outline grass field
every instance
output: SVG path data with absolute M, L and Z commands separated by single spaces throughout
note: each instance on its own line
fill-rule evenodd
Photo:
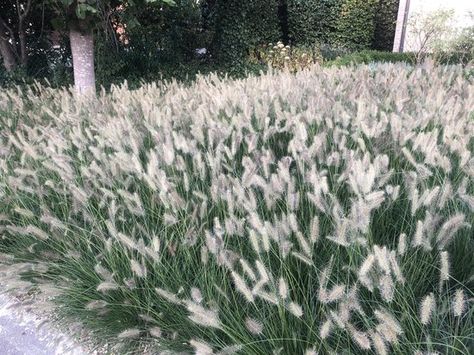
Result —
M 116 353 L 165 351 L 204 354 L 432 354 L 467 354 L 474 352 L 474 80 L 463 67 L 410 67 L 399 63 L 351 68 L 314 68 L 296 73 L 271 73 L 236 81 L 208 75 L 187 86 L 172 82 L 146 85 L 134 91 L 118 86 L 94 99 L 76 98 L 66 91 L 33 86 L 29 91 L 0 90 L 0 282 L 2 290 L 43 295 L 42 307 L 51 307 L 66 325 L 79 321 L 100 343 L 110 343 Z

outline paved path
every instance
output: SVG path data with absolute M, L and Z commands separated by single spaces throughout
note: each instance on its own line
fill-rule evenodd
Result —
M 30 314 L 21 313 L 10 308 L 11 302 L 4 296 L 0 295 L 0 351 L 1 355 L 55 355 L 72 354 L 77 355 L 85 353 L 76 347 L 72 351 L 67 344 L 72 342 L 66 340 L 58 341 L 58 339 L 62 337 L 46 326 L 38 330 L 37 325 L 42 321 L 37 317 Z

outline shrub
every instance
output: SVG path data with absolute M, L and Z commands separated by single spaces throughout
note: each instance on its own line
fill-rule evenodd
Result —
M 307 45 L 312 46 L 319 43 L 328 43 L 334 30 L 337 17 L 337 9 L 341 0 L 332 0 L 328 1 L 318 0 L 309 0 L 307 1 L 293 0 L 282 1 L 286 6 L 287 22 L 289 39 L 293 45 Z
M 372 49 L 386 51 L 392 51 L 394 41 L 399 4 L 399 0 L 379 0 L 377 5 L 375 6 L 374 31 L 374 36 L 372 44 Z
M 387 52 L 368 50 L 361 51 L 347 54 L 333 60 L 327 62 L 326 64 L 329 66 L 335 65 L 336 66 L 342 66 L 363 64 L 376 63 L 391 63 L 404 62 L 410 64 L 415 64 L 416 60 L 415 54 L 411 53 L 405 53 Z
M 311 67 L 316 63 L 322 63 L 322 57 L 320 49 L 316 47 L 314 48 L 309 48 L 286 45 L 286 46 L 280 41 L 274 45 L 271 43 L 265 46 L 259 47 L 254 50 L 251 55 L 250 60 L 251 63 L 259 64 L 276 69 L 281 69 L 279 70 L 287 69 L 291 72 L 306 69 Z
M 472 86 L 462 67 L 414 67 L 386 64 L 374 71 L 364 66 L 356 68 L 313 68 L 292 74 L 281 72 L 234 81 L 210 75 L 187 87 L 175 82 L 150 84 L 133 91 L 117 87 L 93 100 L 72 97 L 68 91 L 36 87 L 24 92 L 0 91 L 0 271 L 2 290 L 13 290 L 25 297 L 35 292 L 35 300 L 54 301 L 62 314 L 94 331 L 99 340 L 134 345 L 143 344 L 150 353 L 162 350 L 255 354 L 366 353 L 369 348 L 378 353 L 412 354 L 418 351 L 463 354 L 471 347 L 474 328 L 473 290 L 474 248 L 471 225 L 474 220 L 474 132 Z M 115 347 L 113 352 L 123 353 L 127 350 Z
M 340 6 L 335 24 L 335 30 L 332 36 L 332 41 L 330 42 L 355 50 L 369 49 L 374 39 L 375 21 L 375 11 L 379 0 L 344 0 Z
M 447 37 L 439 40 L 433 51 L 432 56 L 438 63 L 449 64 L 458 64 L 458 63 L 466 65 L 470 62 L 474 61 L 474 24 L 473 26 L 462 28 L 452 29 Z M 472 19 L 474 22 L 474 14 Z
M 454 18 L 454 9 L 441 9 L 424 13 L 414 13 L 410 18 L 407 25 L 407 31 L 410 34 L 407 39 L 406 48 L 416 53 L 417 62 L 420 63 L 434 53 L 439 52 L 443 46 L 446 37 L 450 36 L 452 31 Z
M 281 36 L 278 20 L 278 2 L 274 0 L 239 1 L 235 0 L 219 0 L 215 2 L 213 13 L 215 32 L 214 49 L 217 59 L 223 63 L 240 64 L 247 58 L 251 48 L 260 45 L 271 42 L 276 42 Z

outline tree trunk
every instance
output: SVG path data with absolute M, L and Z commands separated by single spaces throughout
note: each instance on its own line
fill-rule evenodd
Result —
M 4 66 L 7 72 L 11 72 L 15 69 L 17 65 L 17 61 L 11 45 L 8 40 L 0 36 L 0 54 L 3 59 Z
M 20 22 L 18 32 L 19 36 L 20 48 L 20 64 L 24 67 L 26 67 L 28 58 L 27 51 L 26 40 L 26 36 L 25 31 L 23 26 L 23 22 Z
M 96 90 L 95 85 L 94 60 L 94 50 L 93 35 L 92 31 L 82 31 L 74 29 L 70 29 L 70 41 L 73 60 L 75 90 L 80 94 L 90 94 L 95 95 Z

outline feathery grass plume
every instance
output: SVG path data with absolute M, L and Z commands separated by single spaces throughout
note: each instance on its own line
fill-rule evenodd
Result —
M 395 290 L 394 288 L 394 284 L 391 276 L 389 275 L 383 275 L 379 280 L 379 288 L 383 299 L 387 302 L 392 302 L 393 300 Z
M 403 330 L 399 322 L 387 311 L 383 309 L 379 309 L 374 311 L 374 314 L 379 321 L 383 324 L 384 324 L 392 331 L 398 335 L 402 334 Z
M 245 297 L 247 301 L 253 303 L 254 301 L 254 297 L 252 292 L 248 287 L 245 281 L 237 272 L 233 271 L 231 271 L 231 275 L 234 282 L 234 284 L 237 290 Z
M 119 339 L 136 338 L 140 336 L 140 330 L 135 328 L 130 328 L 132 329 L 127 329 L 118 334 L 117 336 Z
M 14 210 L 15 212 L 24 217 L 31 219 L 35 218 L 35 216 L 33 212 L 27 209 L 18 207 L 15 207 Z
M 377 263 L 384 272 L 386 275 L 390 274 L 390 266 L 388 252 L 386 246 L 383 246 L 381 249 L 379 246 L 375 245 L 373 246 L 374 253 Z
M 248 277 L 253 281 L 257 281 L 257 277 L 252 269 L 248 263 L 245 259 L 241 258 L 239 261 L 241 265 L 243 270 Z
M 316 215 L 312 218 L 310 226 L 310 236 L 309 238 L 311 242 L 313 244 L 317 242 L 319 238 L 320 230 L 319 223 L 319 219 L 317 215 Z
M 97 291 L 102 292 L 106 292 L 111 290 L 115 290 L 119 288 L 119 287 L 115 282 L 107 281 L 102 281 L 97 287 Z
M 201 255 L 200 253 L 201 258 L 201 262 L 204 266 L 207 265 L 209 258 L 208 248 L 207 247 L 203 245 L 201 248 Z
M 156 293 L 171 303 L 176 304 L 181 304 L 182 302 L 175 294 L 165 290 L 161 288 L 155 288 Z
M 279 299 L 275 293 L 270 292 L 266 292 L 264 291 L 260 288 L 259 288 L 252 292 L 256 295 L 267 302 L 274 305 L 278 305 L 279 303 Z
M 329 319 L 328 319 L 321 325 L 320 329 L 320 333 L 319 334 L 321 338 L 323 340 L 330 336 L 330 334 L 333 328 L 333 324 L 331 320 Z
M 332 287 L 332 289 L 328 292 L 327 293 L 327 303 L 331 303 L 339 300 L 344 297 L 345 293 L 345 285 L 336 285 Z
M 49 239 L 49 235 L 41 229 L 37 227 L 32 225 L 28 225 L 26 228 L 26 233 L 33 235 L 39 239 L 44 241 L 45 240 Z
M 370 350 L 371 348 L 371 342 L 369 336 L 364 332 L 358 331 L 355 327 L 350 324 L 347 324 L 347 328 L 353 340 L 361 349 L 366 350 Z
M 201 340 L 197 340 L 193 339 L 191 340 L 190 341 L 190 345 L 194 348 L 195 352 L 196 355 L 211 355 L 213 354 L 213 350 L 211 346 L 205 342 Z
M 446 180 L 443 185 L 442 188 L 438 197 L 437 204 L 440 209 L 443 209 L 445 205 L 449 199 L 452 194 L 452 186 L 450 181 Z
M 291 252 L 291 255 L 308 265 L 311 266 L 315 265 L 314 264 L 311 258 L 307 257 L 307 256 L 297 252 Z
M 301 232 L 300 233 L 299 231 L 295 233 L 298 243 L 300 247 L 303 252 L 303 254 L 309 258 L 311 258 L 312 254 L 312 249 L 310 245 L 306 239 Z
M 188 316 L 190 320 L 197 324 L 202 325 L 206 327 L 210 327 L 220 329 L 221 327 L 221 323 L 219 319 L 217 311 L 205 308 L 199 304 L 191 301 L 186 301 L 187 309 L 191 314 Z
M 254 230 L 250 230 L 249 233 L 249 238 L 251 242 L 251 245 L 256 254 L 261 254 L 260 245 L 256 232 Z
M 318 355 L 317 351 L 316 351 L 315 347 L 307 349 L 306 348 L 304 355 Z
M 137 261 L 133 259 L 130 259 L 131 269 L 134 274 L 138 277 L 141 278 L 145 278 L 147 275 L 147 271 L 146 267 Z
M 194 302 L 198 303 L 198 304 L 202 302 L 203 299 L 201 291 L 198 288 L 194 287 L 192 288 L 191 289 L 191 296 Z
M 243 345 L 237 344 L 233 344 L 235 345 L 230 345 L 223 348 L 216 353 L 216 355 L 232 355 L 241 353 L 243 348 Z
M 441 251 L 440 254 L 440 289 L 442 288 L 442 284 L 446 281 L 448 281 L 450 276 L 450 268 L 449 255 L 448 251 Z
M 107 307 L 108 303 L 106 301 L 102 300 L 93 300 L 86 304 L 85 309 L 88 310 L 98 310 Z
M 421 322 L 423 325 L 427 325 L 431 320 L 432 316 L 435 311 L 436 305 L 435 299 L 433 293 L 428 294 L 430 295 L 425 296 L 421 304 L 420 311 L 420 318 Z
M 140 319 L 144 320 L 146 322 L 150 323 L 154 323 L 155 321 L 156 320 L 152 317 L 148 315 L 144 314 L 139 314 Z
M 372 291 L 373 289 L 373 283 L 371 279 L 369 278 L 368 274 L 369 272 L 372 268 L 376 260 L 375 254 L 371 253 L 366 258 L 359 269 L 358 274 L 358 278 L 361 283 L 368 289 Z
M 423 232 L 424 226 L 422 221 L 420 220 L 418 220 L 416 224 L 416 228 L 414 236 L 412 242 L 412 246 L 415 247 L 423 246 L 425 242 L 424 238 L 424 234 Z
M 394 250 L 389 253 L 389 258 L 391 269 L 393 273 L 395 276 L 396 281 L 401 283 L 404 284 L 405 282 L 405 278 L 403 275 L 396 256 L 396 252 Z
M 295 317 L 300 318 L 302 315 L 303 317 L 303 312 L 302 307 L 298 304 L 294 302 L 290 302 L 287 307 L 290 313 L 292 313 Z
M 406 250 L 406 235 L 405 233 L 401 233 L 399 237 L 398 245 L 398 249 L 397 250 L 399 255 L 403 256 L 405 254 Z
M 245 325 L 248 331 L 251 333 L 255 335 L 259 335 L 262 333 L 263 329 L 263 324 L 260 322 L 252 318 L 247 317 L 245 321 Z
M 383 338 L 378 332 L 370 331 L 369 333 L 373 343 L 375 351 L 376 351 L 377 355 L 387 355 L 388 351 L 387 346 Z
M 288 296 L 288 286 L 284 278 L 282 277 L 280 277 L 278 283 L 278 287 L 279 295 L 282 299 L 286 299 Z
M 148 330 L 148 331 L 152 337 L 157 338 L 161 338 L 162 336 L 162 331 L 160 327 L 153 327 Z
M 270 280 L 269 273 L 267 270 L 267 269 L 263 263 L 259 260 L 256 260 L 255 263 L 258 271 L 261 278 L 259 282 L 260 282 L 263 284 L 264 284 Z
M 455 293 L 454 297 L 452 301 L 452 309 L 454 316 L 458 317 L 462 316 L 466 309 L 466 302 L 464 293 L 463 289 L 459 288 L 458 288 Z
M 461 213 L 455 215 L 445 222 L 441 228 L 437 236 L 437 241 L 439 244 L 439 248 L 442 249 L 448 244 L 459 229 L 463 227 L 470 227 L 469 224 L 464 223 L 465 215 Z

